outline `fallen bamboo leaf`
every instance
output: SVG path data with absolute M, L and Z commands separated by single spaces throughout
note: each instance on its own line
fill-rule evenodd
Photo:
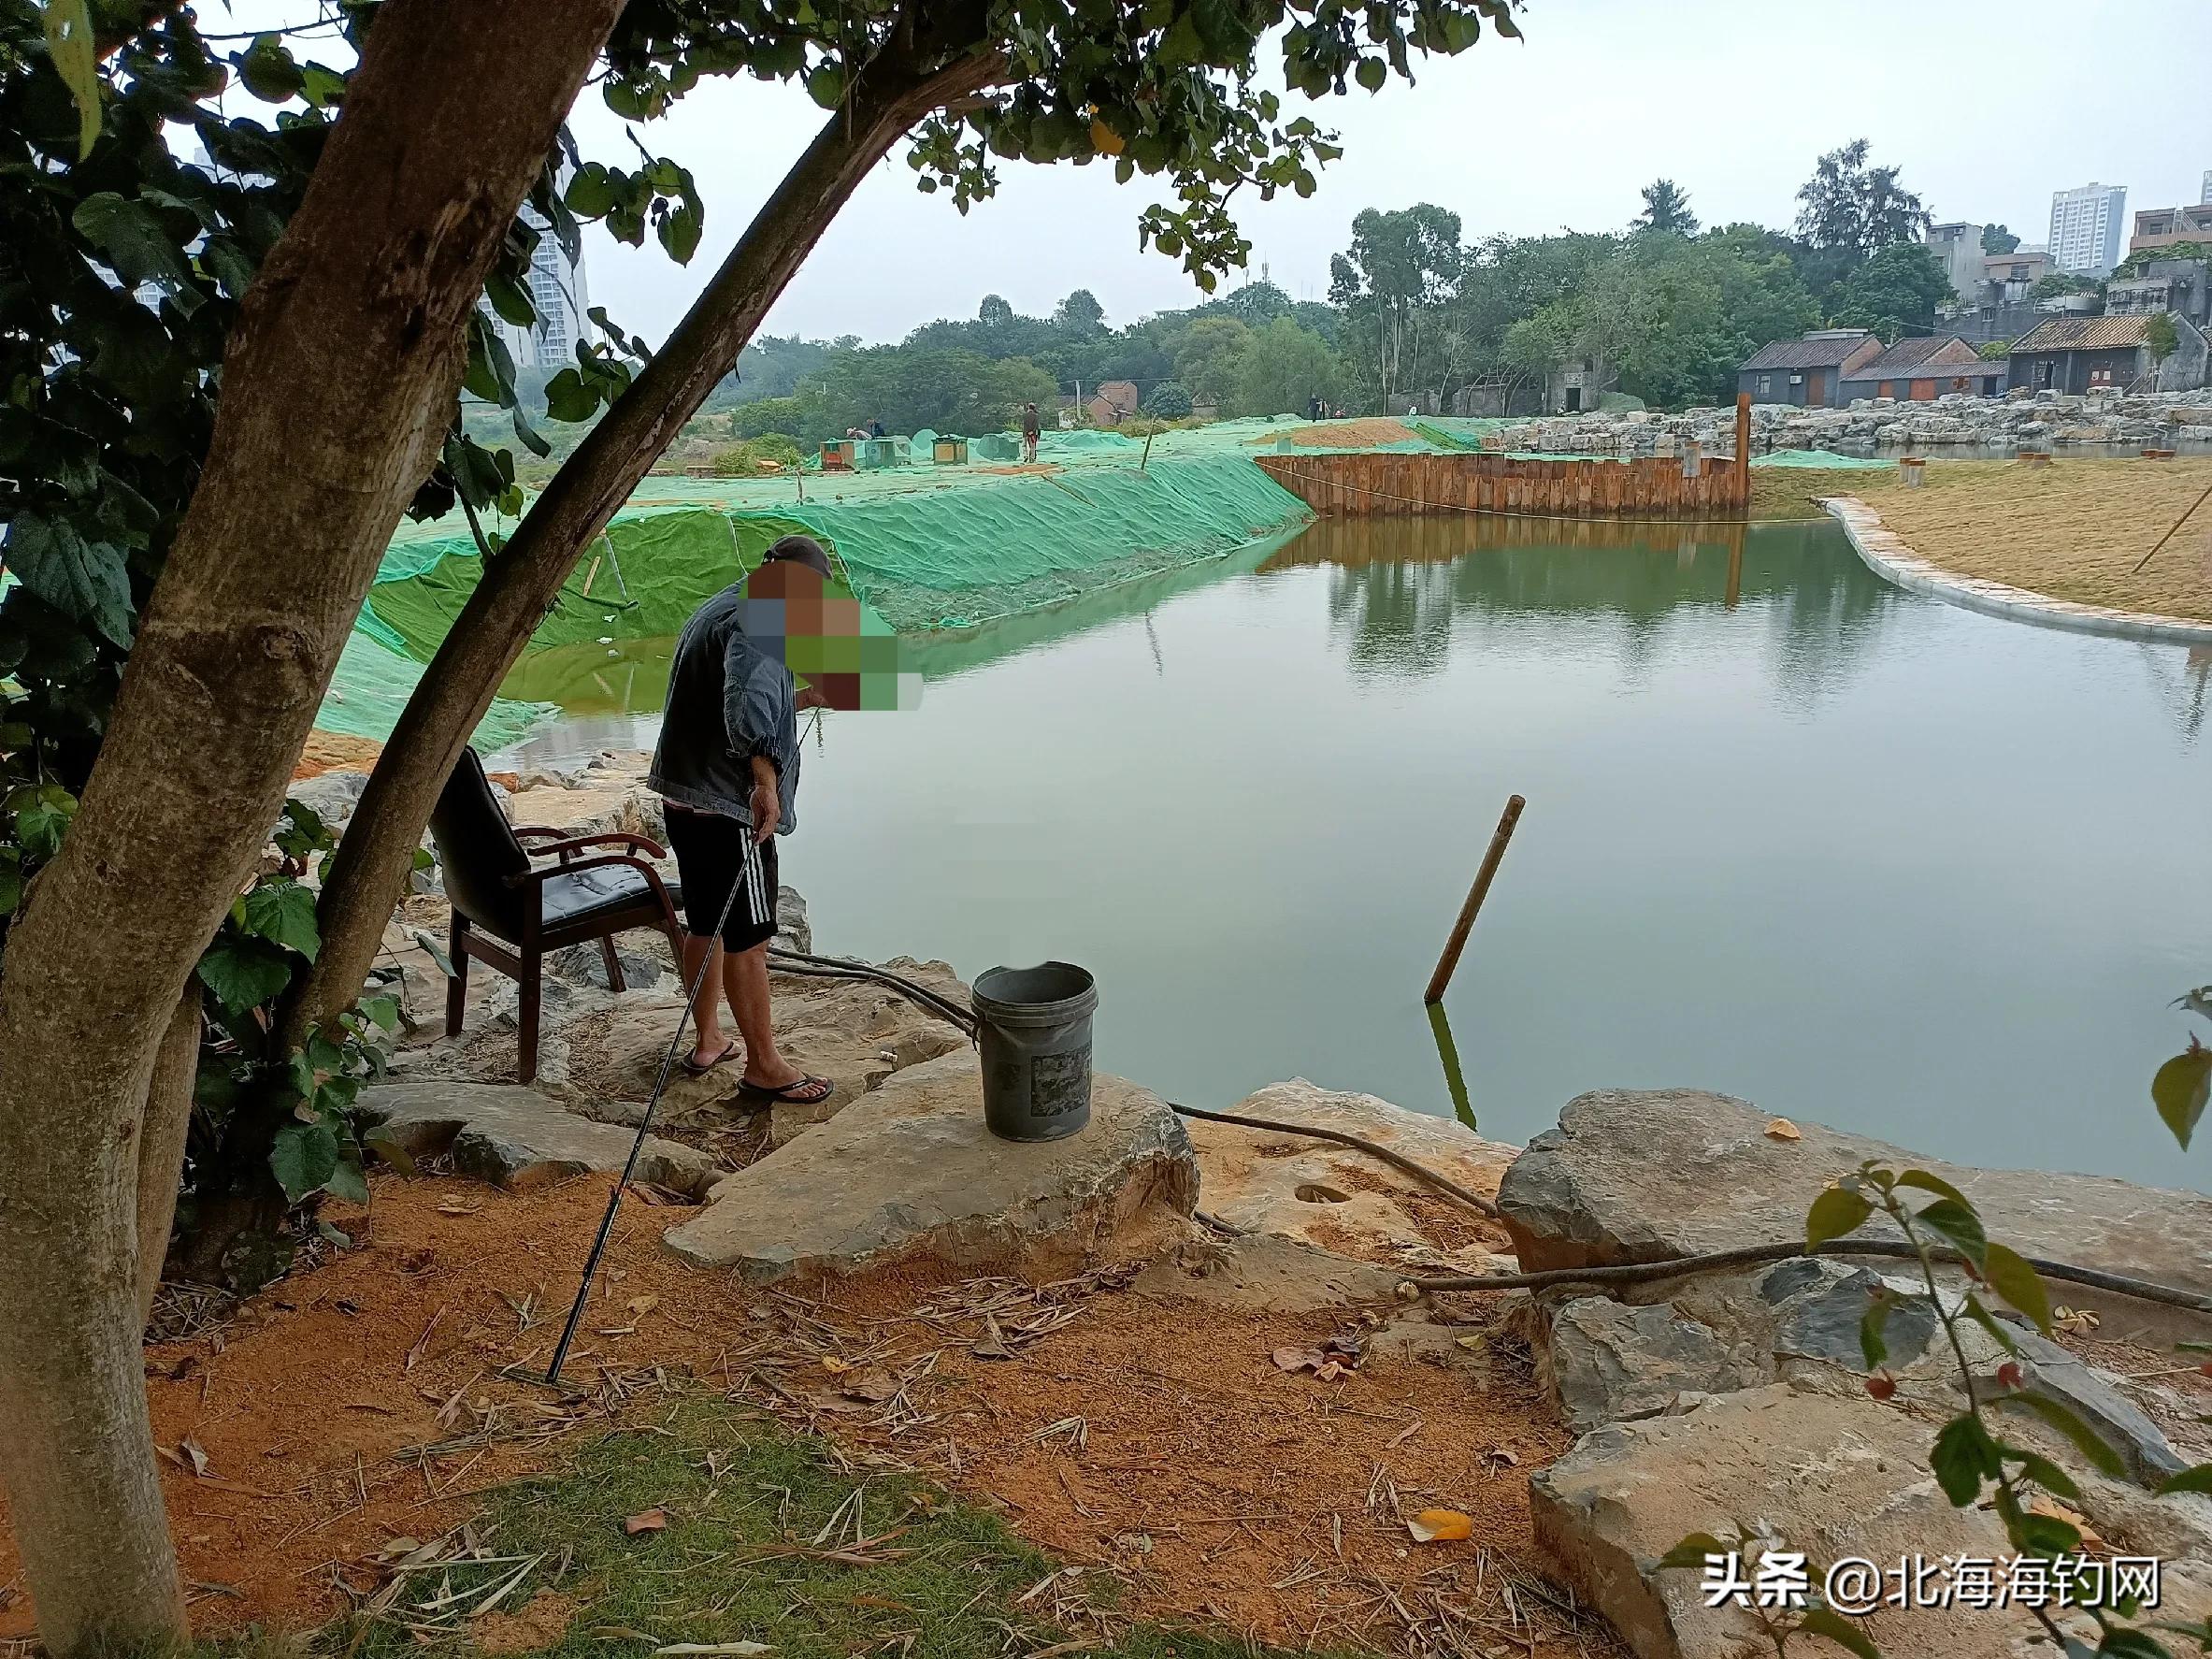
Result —
M 179 1450 L 195 1476 L 204 1479 L 208 1476 L 209 1461 L 204 1449 L 193 1437 L 187 1436 L 179 1441 Z
M 657 1295 L 648 1294 L 630 1300 L 626 1305 L 627 1311 L 635 1318 L 639 1317 L 649 1312 L 658 1306 L 660 1299 Z
M 1472 1538 L 1473 1529 L 1472 1518 L 1463 1512 L 1446 1509 L 1426 1509 L 1407 1519 L 1405 1523 L 1411 1535 L 1416 1542 L 1458 1541 Z
M 651 1532 L 656 1532 L 666 1528 L 668 1522 L 665 1510 L 659 1507 L 625 1517 L 623 1524 L 625 1535 L 633 1536 Z
M 1802 1132 L 1794 1123 L 1786 1118 L 1777 1117 L 1768 1122 L 1763 1132 L 1767 1137 L 1777 1140 L 1794 1142 L 1802 1139 Z
M 477 1213 L 483 1207 L 481 1204 L 469 1205 L 455 1201 L 449 1201 L 437 1206 L 437 1213 L 446 1216 L 454 1217 L 471 1216 Z
M 624 1625 L 605 1625 L 591 1627 L 588 1634 L 596 1639 L 604 1641 L 624 1641 L 632 1640 L 658 1644 L 661 1639 L 655 1635 Z
M 745 1659 L 772 1652 L 769 1645 L 756 1641 L 741 1639 L 718 1643 L 698 1643 L 683 1642 L 663 1645 L 654 1649 L 656 1659 L 666 1656 L 692 1655 L 697 1656 L 726 1656 L 730 1659 Z

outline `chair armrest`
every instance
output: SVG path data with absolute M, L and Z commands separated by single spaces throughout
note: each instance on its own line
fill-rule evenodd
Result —
M 641 834 L 617 831 L 572 837 L 528 849 L 533 856 L 559 855 L 565 862 L 570 853 L 593 846 L 616 846 L 643 851 L 653 858 L 666 858 L 668 855 L 661 844 Z
M 519 841 L 545 837 L 556 839 L 564 838 L 569 832 L 553 826 L 512 826 L 512 831 Z

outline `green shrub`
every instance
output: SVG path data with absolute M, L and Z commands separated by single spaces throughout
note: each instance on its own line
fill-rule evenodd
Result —
M 796 440 L 784 433 L 771 431 L 719 452 L 712 462 L 715 472 L 723 476 L 750 476 L 759 472 L 761 462 L 773 462 L 786 469 L 795 469 L 803 464 L 804 456 Z

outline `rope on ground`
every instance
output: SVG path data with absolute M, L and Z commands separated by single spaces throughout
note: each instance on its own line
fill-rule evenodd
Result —
M 1276 1132 L 1311 1137 L 1352 1147 L 1375 1157 L 1435 1187 L 1492 1219 L 1502 1219 L 1497 1205 L 1459 1183 L 1373 1140 L 1344 1132 L 1194 1108 L 1170 1101 L 1170 1107 L 1180 1116 Z
M 1570 523 L 1602 523 L 1679 528 L 1702 524 L 1753 527 L 1770 525 L 1817 523 L 1818 517 L 1768 519 L 1690 517 L 1665 519 L 1631 518 L 1604 515 L 1582 516 L 1471 507 L 1457 503 L 1429 501 L 1286 469 L 1271 476 L 1286 477 L 1325 488 L 1357 493 L 1372 498 L 1400 502 L 1430 511 L 1440 510 L 1475 515 Z
M 1660 1261 L 1503 1275 L 1455 1275 L 1411 1277 L 1407 1282 L 1424 1291 L 1490 1291 L 1575 1285 L 1607 1286 L 1643 1283 L 1721 1269 L 1815 1255 L 1917 1259 L 1918 1252 L 1909 1242 L 1873 1239 L 1839 1239 L 1809 1251 L 1801 1242 L 1756 1245 Z M 2212 1296 L 2140 1278 L 2030 1255 L 2025 1259 L 2040 1276 L 2202 1313 L 2212 1314 Z M 1964 1261 L 1953 1250 L 1932 1249 L 1930 1254 L 1949 1264 Z

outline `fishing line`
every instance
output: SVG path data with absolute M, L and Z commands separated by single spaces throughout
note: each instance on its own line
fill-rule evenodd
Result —
M 669 1078 L 671 1067 L 723 931 L 733 907 L 740 884 L 734 878 L 720 916 L 711 934 L 707 935 L 699 965 L 693 976 L 674 1033 L 661 1061 L 658 1075 L 643 1112 L 625 1166 L 610 1193 L 609 1203 L 583 1268 L 579 1290 L 542 1380 L 548 1385 L 558 1387 L 558 1377 L 578 1329 L 591 1286 L 607 1246 L 622 1198 L 631 1179 L 658 1103 Z

